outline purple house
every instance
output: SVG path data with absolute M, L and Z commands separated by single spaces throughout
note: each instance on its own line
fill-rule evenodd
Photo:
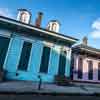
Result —
M 100 50 L 92 47 L 90 46 L 88 46 L 87 41 L 88 43 L 87 38 L 88 37 L 84 37 L 83 39 L 83 43 L 75 46 L 72 48 L 72 66 L 71 68 L 72 78 L 74 81 L 89 82 L 100 82 Z

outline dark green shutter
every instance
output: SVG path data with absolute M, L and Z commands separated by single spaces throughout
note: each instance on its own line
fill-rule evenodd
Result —
M 26 72 L 28 65 L 29 59 L 32 46 L 32 43 L 27 42 L 25 41 L 23 45 L 23 46 L 20 59 L 18 67 L 18 70 L 25 70 Z
M 61 51 L 60 53 L 59 64 L 58 75 L 65 75 L 65 71 L 66 63 L 66 56 L 67 52 L 65 51 Z
M 44 47 L 43 50 L 43 52 L 41 60 L 40 68 L 40 72 L 45 73 L 49 72 L 48 71 L 49 62 L 50 54 L 50 47 Z
M 82 79 L 83 69 L 82 71 L 83 67 L 83 59 L 80 57 L 78 61 L 78 78 L 81 79 Z
M 88 79 L 91 80 L 93 79 L 93 62 L 92 61 L 88 61 L 88 70 L 89 68 L 88 73 Z
M 98 63 L 98 80 L 100 80 L 100 63 Z
M 1 37 L 0 35 L 0 68 L 2 71 L 3 67 L 3 66 L 6 55 L 7 52 L 10 39 L 5 37 Z

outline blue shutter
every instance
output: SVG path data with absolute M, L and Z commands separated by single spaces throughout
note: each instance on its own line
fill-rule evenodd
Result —
M 6 58 L 4 65 L 4 67 L 7 71 L 11 72 L 15 72 L 17 68 L 19 62 L 21 51 L 22 50 L 23 42 L 19 37 L 15 36 L 14 35 L 11 39 L 8 50 Z

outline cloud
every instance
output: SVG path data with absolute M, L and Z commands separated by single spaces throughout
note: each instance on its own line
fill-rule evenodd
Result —
M 7 8 L 0 8 L 0 16 L 5 16 L 6 17 L 13 18 L 13 15 L 11 11 Z
M 100 30 L 100 18 L 97 19 L 97 20 L 93 22 L 92 27 L 93 29 Z
M 96 39 L 100 39 L 100 30 L 93 30 L 95 31 L 91 32 L 91 36 Z
M 100 39 L 100 18 L 99 18 L 93 22 L 92 25 L 93 26 L 91 26 L 93 31 L 91 33 L 92 38 L 99 39 Z

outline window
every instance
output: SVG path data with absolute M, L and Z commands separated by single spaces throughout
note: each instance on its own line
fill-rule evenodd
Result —
M 21 54 L 20 61 L 19 60 L 18 70 L 25 70 L 26 72 L 28 65 L 29 59 L 32 46 L 32 43 L 26 42 L 24 42 Z
M 60 75 L 64 75 L 65 73 L 66 60 L 66 56 L 67 52 L 65 51 L 63 51 L 61 50 L 59 61 L 59 65 L 58 74 Z
M 0 35 L 0 70 L 4 69 L 3 68 L 3 66 L 6 55 L 7 52 L 10 39 L 9 38 L 1 37 Z
M 56 23 L 53 23 L 52 26 L 52 31 L 56 31 L 56 27 L 57 27 Z
M 30 16 L 29 12 L 25 12 L 27 11 L 23 12 L 25 11 L 21 12 L 20 17 L 20 21 L 21 21 L 25 23 L 29 23 L 30 17 Z
M 98 63 L 98 80 L 100 80 L 100 63 Z
M 80 56 L 78 62 L 78 78 L 81 79 L 82 79 L 82 73 L 83 69 L 82 71 L 83 67 L 83 60 Z
M 93 79 L 93 62 L 92 61 L 88 61 L 88 79 L 91 80 Z
M 44 47 L 43 50 L 43 52 L 41 60 L 40 68 L 40 72 L 45 73 L 49 72 L 48 71 L 48 67 L 50 55 L 50 47 Z

